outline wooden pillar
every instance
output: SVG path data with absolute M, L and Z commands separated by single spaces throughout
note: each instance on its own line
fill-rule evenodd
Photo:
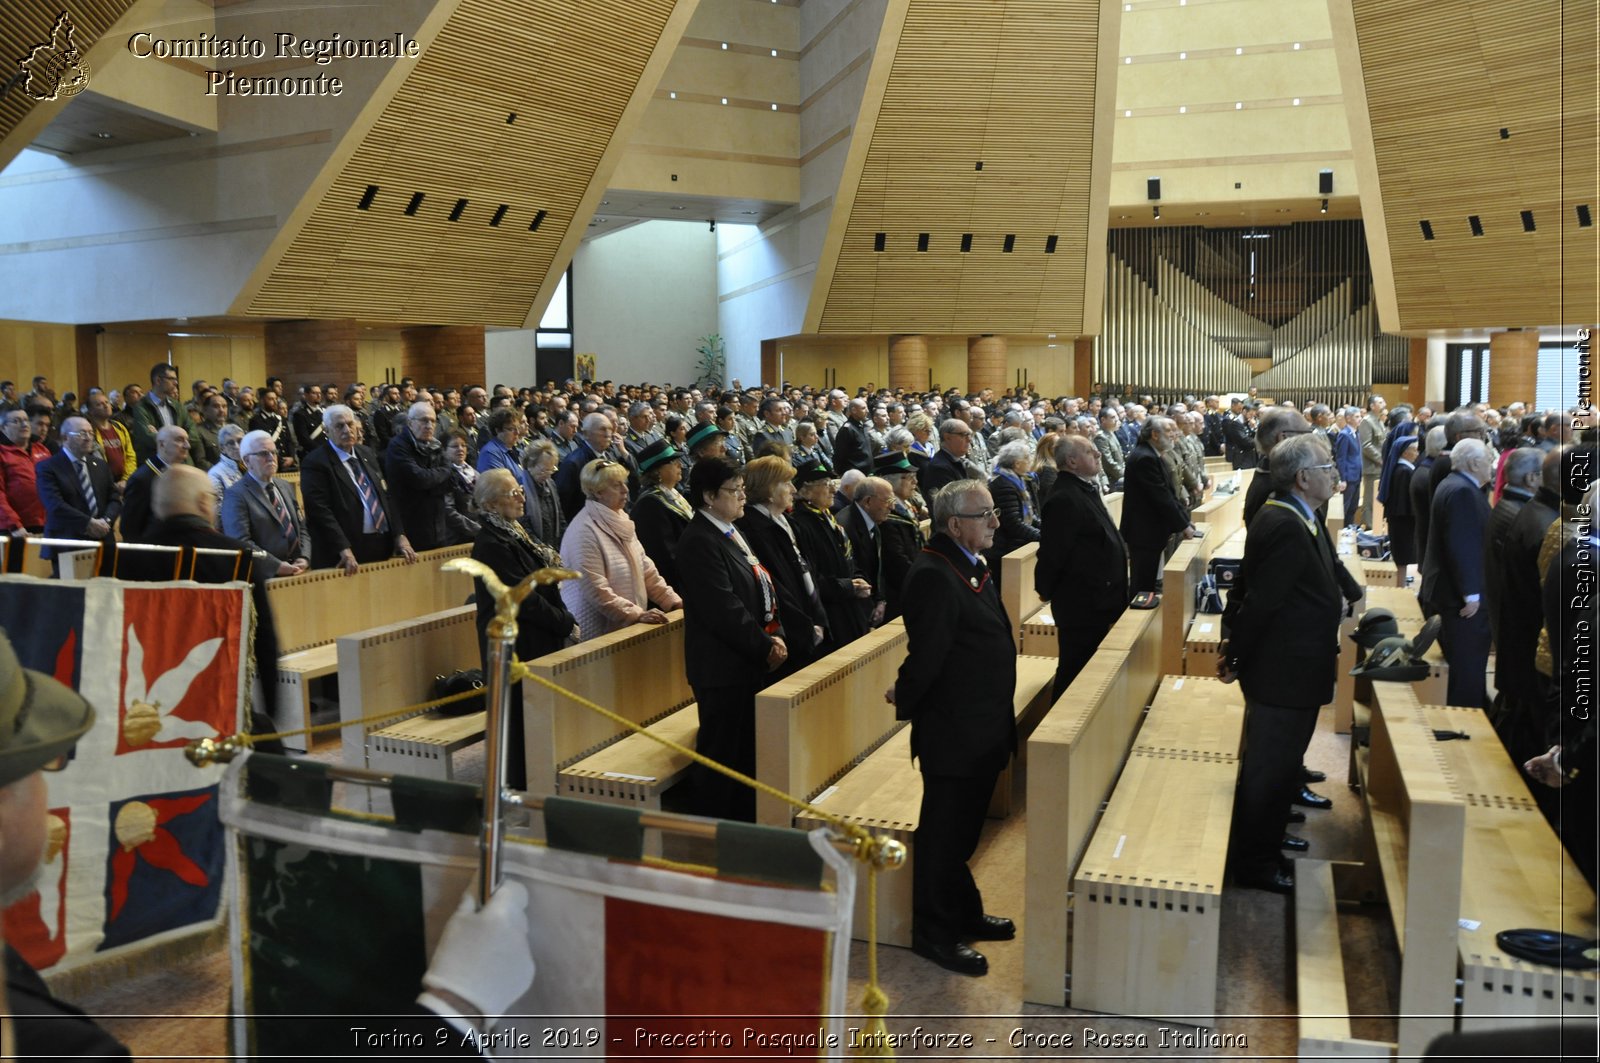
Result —
M 1427 368 L 1427 338 L 1411 338 L 1409 342 L 1407 399 L 1415 411 L 1427 403 L 1425 399 Z
M 888 349 L 888 386 L 892 389 L 923 391 L 929 387 L 929 353 L 926 337 L 921 335 L 895 335 L 890 337 Z
M 967 393 L 978 392 L 986 388 L 992 388 L 998 392 L 1006 390 L 1013 383 L 1007 379 L 1007 341 L 1003 336 L 986 335 L 968 338 Z
M 461 388 L 472 383 L 480 383 L 486 381 L 485 327 L 480 326 L 435 326 L 406 329 L 402 331 L 401 373 L 414 379 L 418 385 L 442 389 L 449 387 Z
M 1073 375 L 1069 394 L 1080 396 L 1086 399 L 1090 397 L 1097 382 L 1093 380 L 1094 337 L 1080 337 L 1074 342 L 1073 363 Z
M 354 319 L 324 320 L 318 318 L 267 323 L 265 330 L 265 375 L 282 377 L 287 394 L 283 396 L 287 403 L 295 402 L 299 386 L 311 383 L 322 385 L 330 382 L 345 386 L 357 380 L 357 325 Z
M 1535 401 L 1539 335 L 1536 329 L 1503 331 L 1491 334 L 1488 401 L 1498 406 L 1503 406 L 1515 401 L 1526 402 L 1531 409 Z

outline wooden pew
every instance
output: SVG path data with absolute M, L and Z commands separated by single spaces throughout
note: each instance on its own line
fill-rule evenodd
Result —
M 1236 685 L 1199 677 L 1168 675 L 1163 679 L 1099 825 L 1075 874 L 1071 969 L 1091 975 L 1074 984 L 1071 1003 L 1074 1008 L 1212 1024 L 1215 1018 L 1221 896 L 1244 719 L 1243 695 Z
M 1157 611 L 1128 611 L 1113 627 L 1092 659 L 1028 737 L 1027 826 L 1024 916 L 1024 1000 L 1057 1006 L 1066 1003 L 1072 880 L 1103 802 L 1110 793 L 1160 675 L 1162 621 Z
M 756 700 L 757 778 L 785 792 L 810 800 L 842 777 L 902 726 L 882 694 L 893 684 L 907 651 L 904 623 L 898 620 L 870 632 L 759 693 Z M 789 827 L 794 816 L 791 805 L 758 792 L 757 823 Z
M 338 666 L 336 640 L 342 636 L 445 610 L 470 600 L 474 581 L 464 573 L 443 571 L 440 566 L 450 559 L 470 556 L 470 545 L 424 551 L 415 565 L 398 558 L 360 566 L 356 574 L 348 577 L 339 569 L 316 570 L 266 582 L 279 638 L 279 686 L 276 696 L 278 724 L 287 727 L 298 721 L 311 726 L 310 682 L 336 673 Z
M 1213 552 L 1243 527 L 1243 514 L 1244 494 L 1238 490 L 1228 494 L 1215 494 L 1206 502 L 1191 512 L 1191 520 L 1197 528 L 1207 533 L 1201 543 L 1201 551 L 1207 561 Z
M 1002 601 L 1012 625 L 1014 641 L 1020 653 L 1030 653 L 1034 655 L 1056 655 L 1059 646 L 1052 640 L 1047 654 L 1039 643 L 1043 638 L 1037 638 L 1030 648 L 1024 648 L 1024 629 L 1030 623 L 1040 623 L 1038 615 L 1046 607 L 1035 591 L 1035 575 L 1038 558 L 1039 544 L 1035 542 L 1023 545 L 1002 558 Z
M 659 809 L 661 792 L 685 775 L 690 759 L 626 729 L 533 681 L 523 683 L 527 783 L 531 794 L 560 793 Z M 635 624 L 528 662 L 531 671 L 606 708 L 692 748 L 698 731 L 698 714 L 684 668 L 684 623 L 682 610 L 669 613 L 666 625 Z
M 341 637 L 336 640 L 340 718 L 348 722 L 433 699 L 434 678 L 479 665 L 475 606 L 461 606 Z M 341 732 L 341 756 L 346 765 L 447 779 L 452 778 L 449 754 L 484 737 L 484 711 L 454 716 L 419 714 L 386 724 L 344 728 Z
M 1367 585 L 1364 609 L 1379 608 L 1389 609 L 1397 619 L 1402 634 L 1409 638 L 1419 631 L 1424 622 L 1421 606 L 1413 592 L 1407 588 Z M 1415 695 L 1421 703 L 1444 704 L 1447 700 L 1449 666 L 1444 657 L 1442 646 L 1436 641 L 1423 656 L 1429 665 L 1429 677 L 1415 684 Z M 1363 689 L 1356 692 L 1358 697 L 1366 693 Z
M 1195 610 L 1196 589 L 1206 570 L 1207 558 L 1202 554 L 1203 539 L 1184 541 L 1164 565 L 1161 612 L 1162 624 L 1162 671 L 1167 674 L 1182 674 L 1184 645 Z

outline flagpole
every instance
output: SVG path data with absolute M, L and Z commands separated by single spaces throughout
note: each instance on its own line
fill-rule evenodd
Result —
M 478 879 L 478 906 L 483 908 L 501 881 L 500 857 L 504 826 L 501 795 L 506 771 L 511 686 L 510 675 L 518 629 L 514 614 L 500 613 L 489 623 L 487 633 L 486 717 L 485 724 L 486 746 L 483 817 L 479 841 L 480 872 Z

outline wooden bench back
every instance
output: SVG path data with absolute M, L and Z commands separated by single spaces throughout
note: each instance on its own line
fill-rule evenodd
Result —
M 1208 559 L 1202 552 L 1204 539 L 1186 540 L 1166 563 L 1163 573 L 1161 655 L 1163 673 L 1180 675 L 1183 671 L 1183 647 L 1195 610 L 1196 588 L 1206 569 Z
M 1035 542 L 1024 545 L 1001 558 L 1001 574 L 1002 600 L 1012 625 L 1014 642 L 1020 652 L 1022 648 L 1023 626 L 1041 610 L 1044 604 L 1035 591 L 1035 573 L 1038 559 L 1039 543 Z
M 1218 547 L 1243 526 L 1244 493 L 1240 490 L 1226 495 L 1215 494 L 1203 504 L 1192 511 L 1191 519 L 1198 529 L 1204 530 L 1206 534 L 1200 545 L 1202 555 L 1208 561 Z
M 531 671 L 638 724 L 646 724 L 695 700 L 685 674 L 683 614 L 681 610 L 669 613 L 669 622 L 661 625 L 634 624 L 529 662 Z M 558 770 L 628 733 L 625 728 L 537 683 L 523 683 L 528 790 L 535 794 L 556 793 Z
M 1162 609 L 1126 612 L 1112 629 L 1093 658 L 1037 726 L 1027 742 L 1027 853 L 1024 915 L 1029 931 L 1025 941 L 1024 1000 L 1061 1006 L 1065 1001 L 1064 977 L 1067 967 L 1068 915 L 1066 900 L 1077 865 L 1091 836 L 1102 804 L 1107 798 L 1127 756 L 1142 714 L 1160 679 Z
M 474 605 L 446 609 L 337 638 L 339 703 L 341 718 L 348 721 L 424 702 L 432 699 L 435 677 L 448 675 L 459 669 L 473 669 L 480 665 Z M 365 746 L 367 733 L 398 721 L 342 729 L 341 751 L 344 764 L 357 767 L 366 766 Z
M 756 701 L 757 778 L 787 793 L 808 799 L 841 776 L 897 728 L 893 706 L 885 702 L 883 694 L 892 685 L 907 651 L 907 634 L 902 623 L 892 623 L 872 631 L 758 694 Z M 777 799 L 757 793 L 757 823 L 788 827 L 794 809 Z
M 440 566 L 448 560 L 470 556 L 471 546 L 464 545 L 423 552 L 415 565 L 398 558 L 362 565 L 354 576 L 346 576 L 341 569 L 322 569 L 266 582 L 277 628 L 280 652 L 286 654 L 334 641 L 342 636 L 414 618 L 465 604 L 473 593 L 473 579 L 464 573 L 443 571 Z

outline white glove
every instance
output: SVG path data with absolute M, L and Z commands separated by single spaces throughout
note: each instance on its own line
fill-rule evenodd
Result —
M 475 889 L 469 889 L 447 924 L 422 981 L 425 990 L 418 1002 L 440 1011 L 438 994 L 447 994 L 442 1003 L 448 1006 L 453 997 L 472 1006 L 488 1028 L 529 990 L 535 974 L 535 965 L 529 949 L 528 893 L 524 884 L 507 878 L 480 911 L 475 908 Z

